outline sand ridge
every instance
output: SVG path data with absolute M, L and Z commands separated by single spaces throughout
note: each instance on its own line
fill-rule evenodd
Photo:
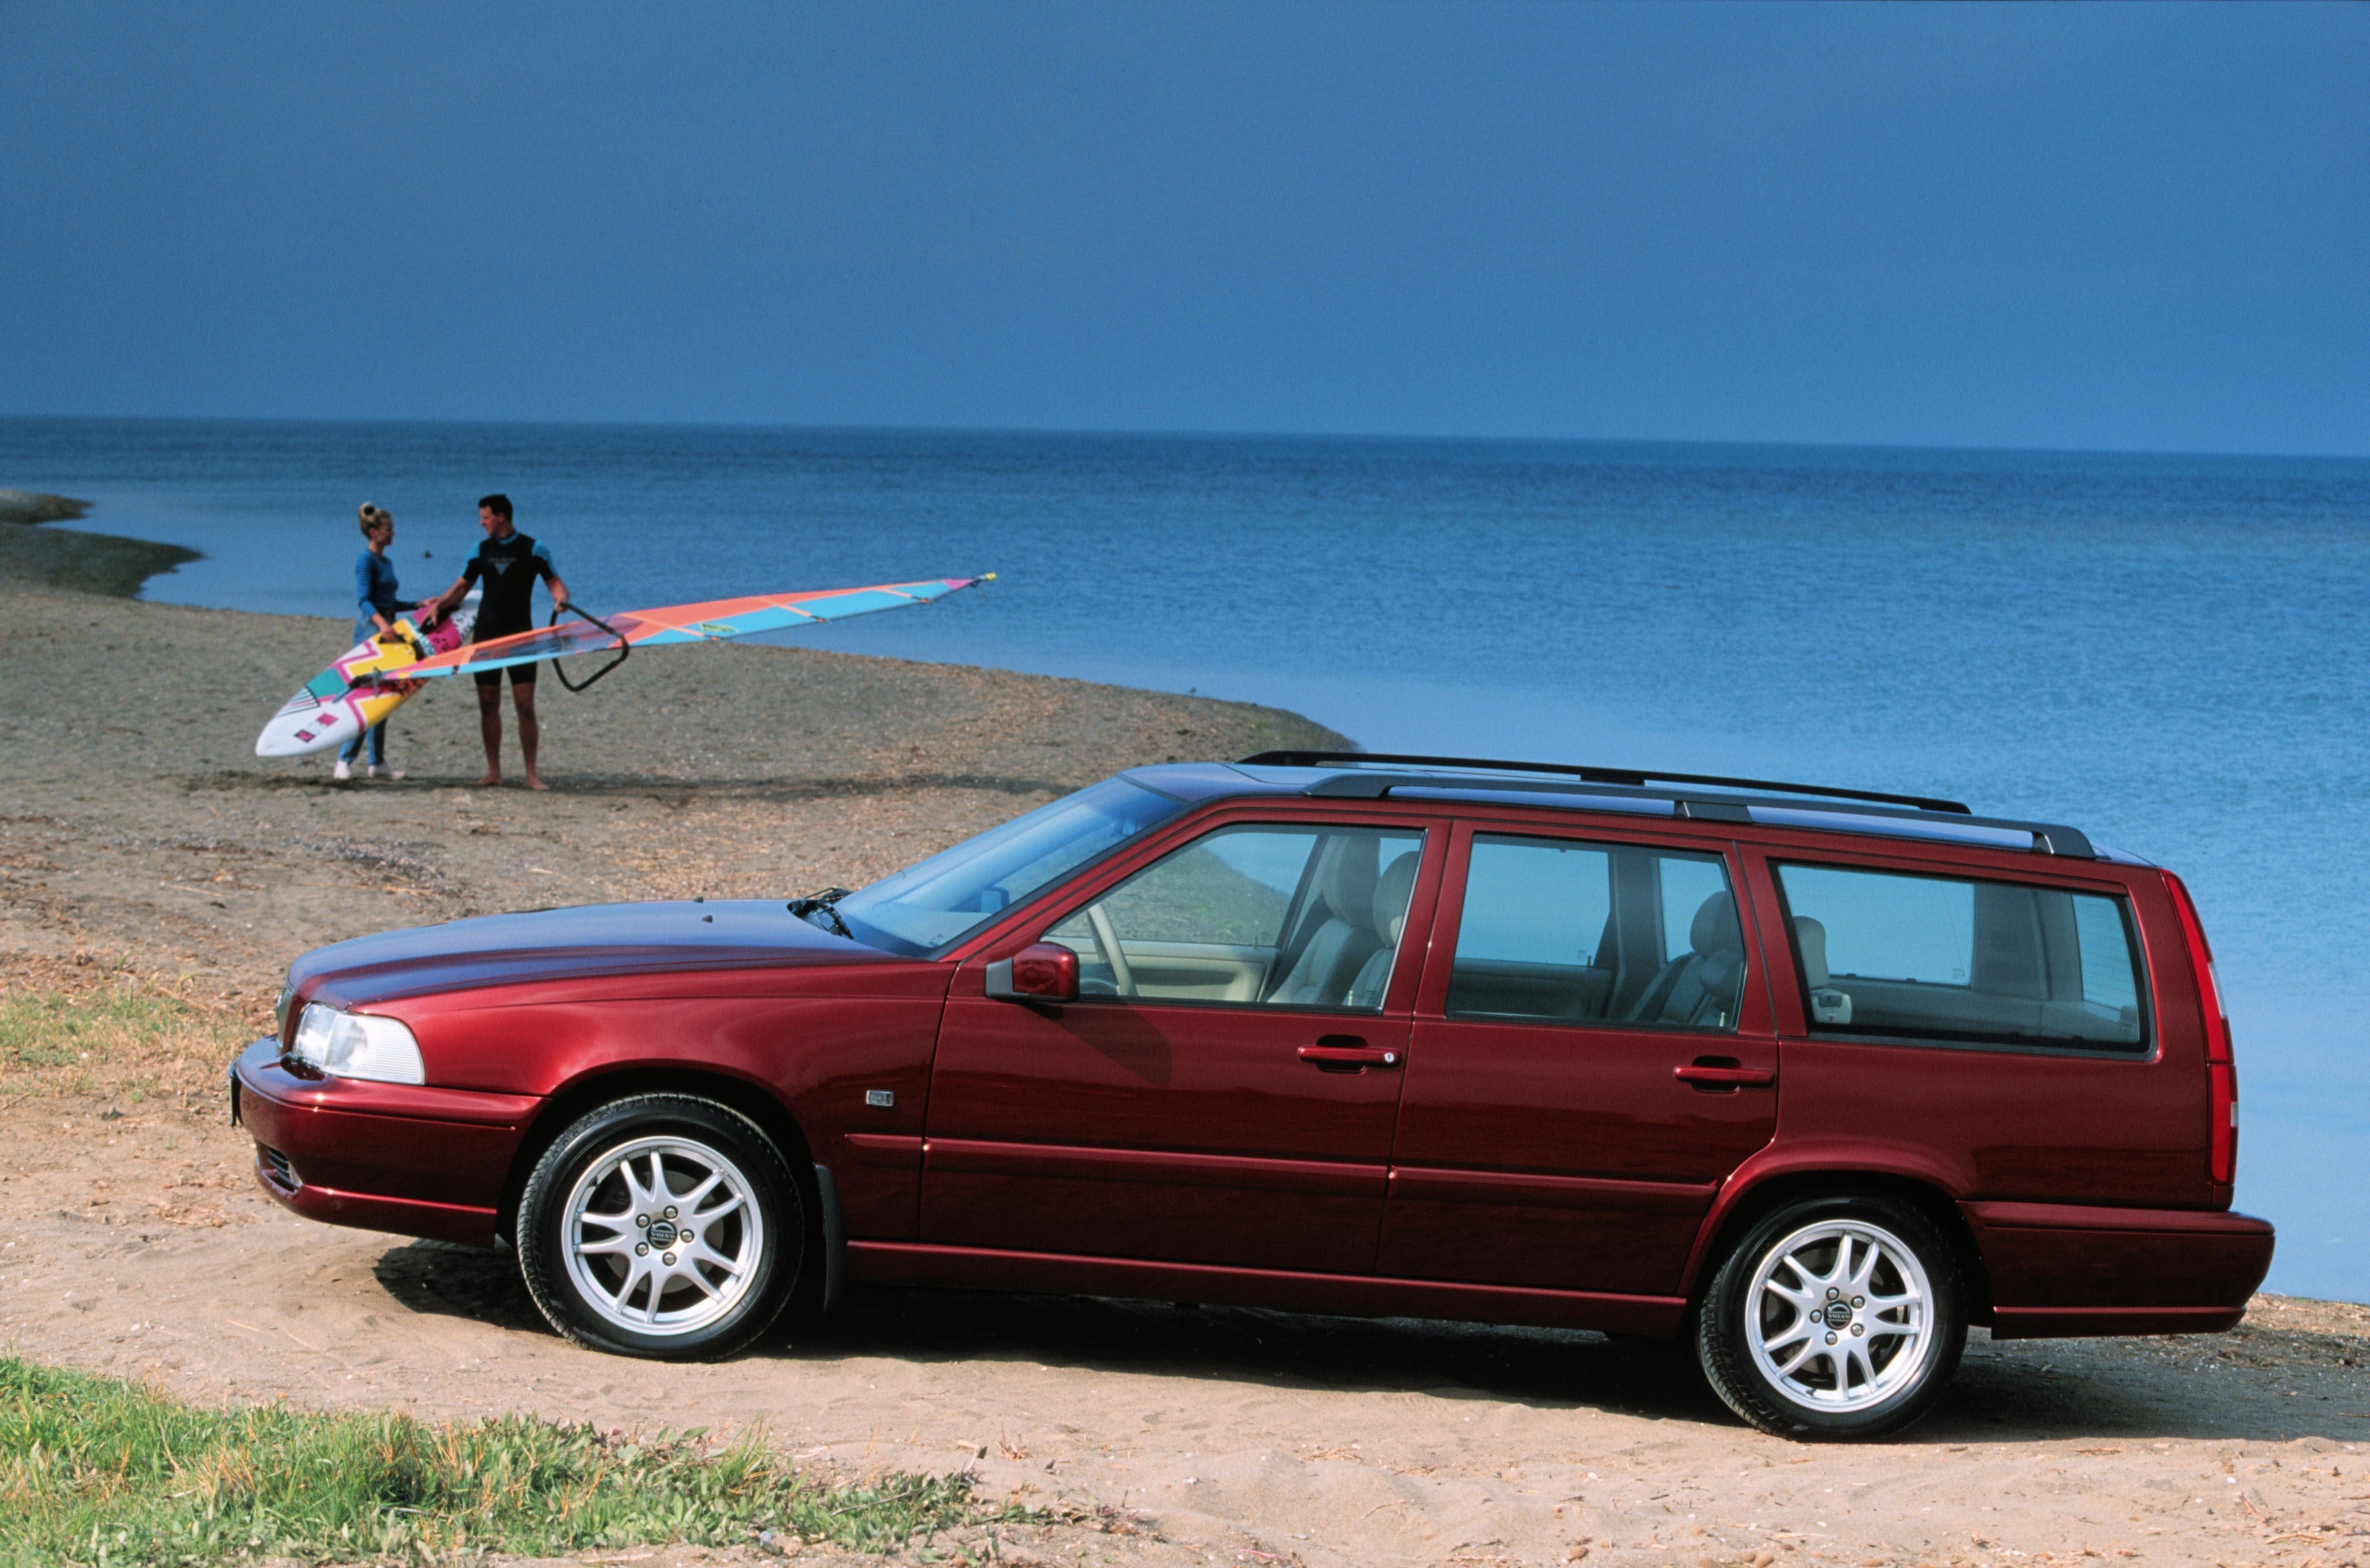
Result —
M 1008 1561 L 1272 1563 L 1970 1564 L 2356 1562 L 2370 1525 L 2370 1309 L 2263 1299 L 2242 1331 L 2223 1338 L 1994 1344 L 1980 1334 L 1936 1416 L 1896 1443 L 1804 1448 L 1738 1425 L 1674 1356 L 1588 1334 L 1085 1299 L 858 1288 L 832 1320 L 792 1322 L 734 1363 L 673 1368 L 579 1352 L 541 1324 L 504 1256 L 305 1223 L 262 1197 L 216 1097 L 220 1063 L 190 1057 L 135 1095 L 121 1076 L 13 1080 L 0 1129 L 0 1344 L 35 1358 L 144 1379 L 189 1398 L 398 1408 L 437 1417 L 517 1409 L 626 1427 L 761 1427 L 806 1463 L 840 1472 L 970 1468 L 993 1493 L 1060 1507 L 1070 1523 L 923 1550 Z M 286 961 L 316 943 L 385 926 L 592 898 L 766 894 L 860 881 L 1128 762 L 1330 739 L 1288 714 L 984 671 L 738 647 L 651 656 L 581 698 L 547 691 L 547 796 L 477 789 L 474 712 L 466 691 L 430 692 L 396 720 L 406 782 L 331 785 L 325 762 L 266 763 L 247 754 L 264 715 L 338 647 L 343 625 L 0 588 L 0 983 L 12 997 L 164 992 L 257 1028 Z M 674 1548 L 595 1555 L 668 1567 L 716 1557 Z

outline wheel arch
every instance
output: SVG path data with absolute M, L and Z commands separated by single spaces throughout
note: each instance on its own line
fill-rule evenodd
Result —
M 777 1144 L 798 1185 L 800 1198 L 814 1219 L 807 1225 L 800 1273 L 820 1260 L 823 1229 L 811 1146 L 790 1109 L 765 1087 L 731 1074 L 684 1066 L 625 1067 L 581 1076 L 550 1097 L 530 1123 L 510 1164 L 497 1213 L 497 1238 L 514 1249 L 517 1219 L 523 1192 L 536 1163 L 566 1129 L 596 1106 L 628 1096 L 653 1093 L 679 1093 L 712 1100 L 745 1116 Z
M 1773 1172 L 1744 1185 L 1713 1209 L 1691 1259 L 1684 1288 L 1691 1310 L 1700 1305 L 1700 1298 L 1721 1262 L 1758 1220 L 1786 1203 L 1807 1197 L 1879 1196 L 1907 1204 L 1929 1220 L 1950 1243 L 1967 1289 L 1968 1322 L 1988 1326 L 1993 1317 L 1989 1276 L 1980 1247 L 1958 1203 L 1939 1183 L 1925 1175 L 1876 1168 L 1813 1168 Z

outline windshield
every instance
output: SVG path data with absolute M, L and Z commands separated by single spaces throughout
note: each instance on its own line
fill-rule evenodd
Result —
M 856 940 L 901 955 L 918 956 L 947 945 L 1093 857 L 1181 810 L 1185 803 L 1122 778 L 1114 778 L 1053 802 L 840 899 L 833 909 Z

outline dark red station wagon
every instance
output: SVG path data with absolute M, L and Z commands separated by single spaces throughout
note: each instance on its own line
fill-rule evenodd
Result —
M 829 1304 L 849 1279 L 1074 1292 L 1573 1327 L 1687 1341 L 1718 1393 L 1750 1423 L 1790 1436 L 1872 1436 L 1914 1420 L 1948 1381 L 1972 1322 L 1998 1337 L 2214 1332 L 2237 1324 L 2272 1253 L 2272 1227 L 2230 1210 L 2238 1116 L 2230 1038 L 2203 932 L 2178 878 L 2062 826 L 1975 817 L 1955 802 L 1689 775 L 1363 754 L 1268 753 L 1237 763 L 1141 768 L 1057 801 L 866 888 L 792 900 L 604 906 L 480 919 L 350 941 L 306 955 L 291 971 L 279 1038 L 257 1042 L 232 1069 L 233 1109 L 257 1139 L 259 1179 L 290 1208 L 339 1224 L 515 1248 L 528 1288 L 559 1331 L 595 1348 L 670 1358 L 729 1354 L 767 1329 L 801 1277 Z

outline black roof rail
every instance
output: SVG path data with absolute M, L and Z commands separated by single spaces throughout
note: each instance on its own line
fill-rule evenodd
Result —
M 1706 785 L 1904 807 L 1921 811 L 1972 815 L 1964 803 L 1939 798 L 1725 776 L 1641 771 L 1592 766 L 1408 754 L 1270 750 L 1241 759 L 1241 764 L 1285 767 L 1317 767 L 1366 764 L 1445 768 L 1473 771 L 1523 773 L 1576 777 L 1587 783 L 1642 789 L 1653 784 Z

